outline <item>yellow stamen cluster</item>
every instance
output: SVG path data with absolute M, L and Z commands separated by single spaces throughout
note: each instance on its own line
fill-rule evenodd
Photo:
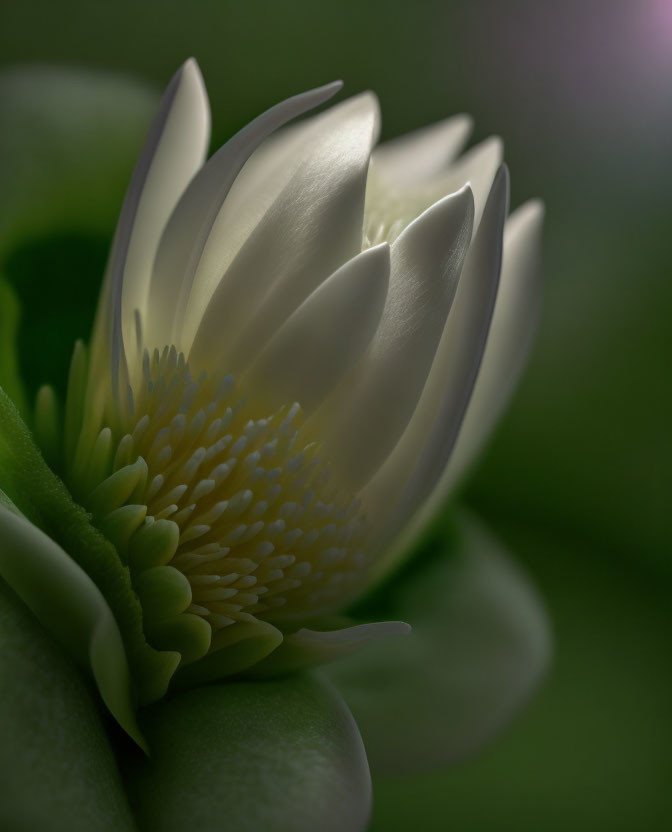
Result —
M 230 375 L 217 383 L 204 374 L 194 379 L 184 357 L 173 347 L 144 354 L 141 378 L 135 386 L 127 412 L 120 414 L 117 427 L 100 430 L 89 455 L 88 474 L 75 483 L 82 499 L 130 567 L 134 585 L 142 601 L 150 637 L 162 648 L 184 639 L 186 630 L 198 631 L 203 645 L 203 622 L 207 622 L 216 649 L 217 633 L 240 622 L 269 621 L 307 617 L 329 611 L 350 597 L 363 578 L 370 556 L 367 528 L 358 501 L 338 489 L 315 443 L 303 438 L 300 405 L 287 406 L 270 415 L 253 414 L 243 398 L 238 398 Z M 204 651 L 181 650 L 192 660 Z

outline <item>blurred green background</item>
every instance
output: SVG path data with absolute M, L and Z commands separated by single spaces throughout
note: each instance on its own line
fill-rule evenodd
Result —
M 196 55 L 206 79 L 213 109 L 215 139 L 220 142 L 267 106 L 295 92 L 340 77 L 349 93 L 372 87 L 382 100 L 384 138 L 464 110 L 476 117 L 476 139 L 498 132 L 504 139 L 512 178 L 512 205 L 540 195 L 547 204 L 545 309 L 535 352 L 516 399 L 466 489 L 464 498 L 482 513 L 529 570 L 547 601 L 556 635 L 556 662 L 543 690 L 516 724 L 481 757 L 442 774 L 376 783 L 373 829 L 472 830 L 662 830 L 672 828 L 672 669 L 671 434 L 672 416 L 672 286 L 670 263 L 672 0 L 542 2 L 538 0 L 344 1 L 334 4 L 307 2 L 213 2 L 34 0 L 4 4 L 0 13 L 0 61 L 5 67 L 25 62 L 104 69 L 138 77 L 159 89 L 188 55 Z M 59 237 L 34 236 L 6 256 L 5 271 L 21 296 L 26 314 L 20 339 L 28 346 L 37 331 L 49 335 L 48 380 L 61 381 L 73 337 L 85 336 L 131 153 L 97 159 L 100 176 L 90 198 L 97 233 L 84 236 L 64 221 Z M 24 374 L 34 385 L 46 358 L 24 348 Z M 67 309 L 55 320 L 52 312 L 65 276 L 76 286 Z M 134 112 L 125 139 L 132 149 L 139 140 Z M 125 116 L 121 109 L 100 116 L 115 124 Z

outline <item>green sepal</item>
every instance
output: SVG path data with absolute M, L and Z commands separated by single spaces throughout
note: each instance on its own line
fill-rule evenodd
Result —
M 322 621 L 318 620 L 285 635 L 281 644 L 263 660 L 248 670 L 245 678 L 264 678 L 301 670 L 339 660 L 376 642 L 381 638 L 409 634 L 411 628 L 405 622 L 393 621 L 359 623 L 353 620 L 346 619 L 336 622 Z
M 0 719 L 2 738 L 0 745 L 0 829 L 10 832 L 64 832 L 137 832 L 96 695 L 79 669 L 4 581 L 0 580 Z
M 62 438 L 63 432 L 61 406 L 54 388 L 49 385 L 43 385 L 38 391 L 36 398 L 33 422 L 34 433 L 36 441 L 41 450 L 48 465 L 54 470 L 60 470 L 62 449 Z
M 175 674 L 175 687 L 185 687 L 204 684 L 240 674 L 261 661 L 270 654 L 282 643 L 283 634 L 269 622 L 257 621 L 255 622 L 238 622 L 214 633 L 209 654 L 195 663 L 182 668 Z
M 146 570 L 135 578 L 135 590 L 141 602 L 146 623 L 159 621 L 176 616 L 185 611 L 191 603 L 192 593 L 188 579 L 178 570 L 170 566 L 159 566 Z
M 297 675 L 279 681 L 218 683 L 176 693 L 142 712 L 142 724 L 152 751 L 149 759 L 135 753 L 122 768 L 140 827 L 145 832 L 183 832 L 186 828 L 205 832 L 220 832 L 224 829 L 239 832 L 316 832 L 363 832 L 369 820 L 371 794 L 369 770 L 357 726 L 339 694 L 319 678 Z
M 147 569 L 167 564 L 172 558 L 178 546 L 180 530 L 175 522 L 166 519 L 152 520 L 147 521 L 132 537 L 129 547 L 129 563 L 132 573 L 138 574 Z
M 123 467 L 116 471 L 97 485 L 91 492 L 88 498 L 87 505 L 95 517 L 100 517 L 125 505 L 146 471 L 147 466 L 145 460 L 140 458 L 134 463 Z
M 212 637 L 212 629 L 210 625 L 203 617 L 188 613 L 183 613 L 173 618 L 153 623 L 147 622 L 147 634 L 153 646 L 159 649 L 168 649 L 177 650 L 182 657 L 181 666 L 197 661 L 206 655 L 211 645 Z
M 127 562 L 127 553 L 129 542 L 136 531 L 145 520 L 147 509 L 145 505 L 132 505 L 117 508 L 98 523 L 99 527 L 105 536 L 114 546 L 122 561 Z
M 91 671 L 105 705 L 126 732 L 146 751 L 146 746 L 136 723 L 129 668 L 121 634 L 109 606 L 91 579 L 56 543 L 25 518 L 0 490 L 0 574 L 43 625 L 71 654 L 81 666 Z
M 9 398 L 0 389 L 0 486 L 27 518 L 57 543 L 84 571 L 98 587 L 109 605 L 120 628 L 140 705 L 151 702 L 165 695 L 171 678 L 180 661 L 179 652 L 158 652 L 148 644 L 143 629 L 141 605 L 132 587 L 129 570 L 122 564 L 113 545 L 94 527 L 84 509 L 75 503 L 63 484 L 46 465 L 29 431 Z

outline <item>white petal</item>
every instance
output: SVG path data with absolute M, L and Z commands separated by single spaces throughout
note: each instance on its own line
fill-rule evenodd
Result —
M 329 110 L 309 125 L 306 134 L 286 163 L 289 175 L 263 216 L 252 230 L 226 272 L 222 274 L 221 263 L 226 261 L 228 237 L 226 222 L 214 228 L 195 282 L 185 321 L 184 338 L 187 345 L 191 333 L 198 328 L 189 357 L 195 367 L 209 369 L 214 362 L 235 374 L 255 358 L 278 328 L 315 288 L 343 263 L 361 251 L 364 197 L 369 156 L 377 134 L 379 118 L 378 105 L 374 95 L 363 94 Z
M 514 390 L 528 356 L 538 321 L 541 302 L 541 236 L 544 210 L 541 202 L 534 200 L 523 205 L 512 214 L 505 227 L 501 279 L 491 326 L 482 363 L 458 439 L 440 484 L 437 499 L 443 499 L 464 473 L 491 432 Z
M 492 316 L 499 279 L 502 253 L 502 234 L 508 206 L 508 173 L 503 165 L 495 179 L 482 221 L 466 261 L 455 299 L 433 364 L 418 406 L 404 434 L 389 458 L 362 494 L 367 512 L 380 523 L 390 517 L 389 535 L 394 535 L 413 514 L 430 493 L 444 470 L 453 447 L 470 397 L 481 361 Z M 386 568 L 382 560 L 380 568 Z
M 401 186 L 406 185 L 413 186 L 423 183 L 444 171 L 455 158 L 471 133 L 473 122 L 470 116 L 461 114 L 435 124 L 420 129 L 387 142 L 376 148 L 372 158 L 372 163 L 380 175 Z
M 365 211 L 365 238 L 370 243 L 386 241 L 393 242 L 409 223 L 445 195 L 456 192 L 467 184 L 471 186 L 475 201 L 474 235 L 478 227 L 486 200 L 502 157 L 502 143 L 498 138 L 492 137 L 469 151 L 442 172 L 438 172 L 427 179 L 416 181 L 402 177 L 396 180 L 390 176 L 383 174 L 373 158 L 368 178 Z
M 387 295 L 390 266 L 389 246 L 384 244 L 359 254 L 328 278 L 289 318 L 262 353 L 245 379 L 251 396 L 262 398 L 270 408 L 298 400 L 305 412 L 313 411 L 366 350 L 378 327 Z
M 337 82 L 290 98 L 269 109 L 233 136 L 208 162 L 190 184 L 172 215 L 161 240 L 151 281 L 149 305 L 152 311 L 152 328 L 148 331 L 147 340 L 150 346 L 174 342 L 180 346 L 179 337 L 185 308 L 204 250 L 224 202 L 236 177 L 249 157 L 268 135 L 291 119 L 324 102 L 340 89 L 341 84 Z
M 119 393 L 119 384 L 124 384 L 126 353 L 131 357 L 135 349 L 135 309 L 144 316 L 152 266 L 162 232 L 175 205 L 194 174 L 203 163 L 209 140 L 210 118 L 207 96 L 196 61 L 189 59 L 172 79 L 164 95 L 131 179 L 118 223 L 108 266 L 96 327 L 96 349 L 98 354 L 108 346 L 112 348 L 112 383 L 115 394 Z
M 349 488 L 355 491 L 370 478 L 394 446 L 415 409 L 436 351 L 456 291 L 458 280 L 471 237 L 473 217 L 473 199 L 469 187 L 438 202 L 411 224 L 392 246 L 392 265 L 389 292 L 380 327 L 364 360 L 321 407 L 315 418 L 315 425 L 320 435 L 328 437 L 334 466 L 339 468 Z
M 474 232 L 477 230 L 496 174 L 502 162 L 503 156 L 503 146 L 500 138 L 493 135 L 468 151 L 454 162 L 445 174 L 436 180 L 436 189 L 442 193 L 449 193 L 456 190 L 469 181 L 473 191 L 475 207 Z

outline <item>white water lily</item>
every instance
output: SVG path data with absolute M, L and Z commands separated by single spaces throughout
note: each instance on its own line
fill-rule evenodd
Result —
M 548 625 L 534 591 L 477 520 L 459 510 L 424 534 L 492 428 L 525 359 L 537 312 L 540 205 L 532 201 L 507 218 L 508 183 L 497 139 L 458 156 L 470 123 L 462 116 L 376 148 L 378 113 L 374 96 L 360 95 L 294 126 L 284 124 L 336 93 L 335 84 L 280 103 L 239 133 L 205 164 L 210 114 L 196 63 L 188 61 L 168 88 L 131 182 L 119 222 L 90 345 L 75 347 L 64 409 L 50 386 L 39 390 L 34 413 L 26 406 L 15 342 L 19 305 L 11 286 L 0 279 L 0 649 L 5 669 L 0 708 L 10 732 L 3 746 L 0 824 L 60 829 L 95 815 L 103 829 L 206 829 L 362 830 L 367 825 L 371 793 L 367 757 L 377 772 L 413 772 L 452 763 L 492 739 L 534 689 L 549 660 Z M 43 149 L 57 158 L 27 202 L 48 202 L 57 228 L 63 203 L 91 230 L 89 188 L 73 199 L 73 176 L 85 183 L 100 169 L 100 109 L 106 113 L 105 139 L 114 150 L 118 117 L 95 77 L 35 72 L 0 78 L 0 109 L 40 114 L 53 98 Z M 121 757 L 113 756 L 97 703 L 79 670 L 91 675 L 108 710 L 151 758 L 120 742 Z M 14 141 L 4 167 L 26 171 L 32 163 L 35 146 Z M 408 632 L 401 622 L 363 623 L 388 616 L 412 622 L 413 635 L 357 650 L 376 636 Z M 43 211 L 24 214 L 37 237 L 45 232 Z M 52 121 L 77 141 L 49 142 Z M 16 235 L 4 233 L 0 253 L 17 245 Z M 291 673 L 336 658 L 321 672 Z M 404 556 L 417 552 L 406 568 L 394 572 Z
M 403 631 L 403 625 L 368 625 L 356 633 L 318 634 L 301 625 L 342 609 L 391 566 L 448 493 L 487 435 L 518 374 L 537 317 L 540 205 L 529 202 L 508 219 L 508 177 L 499 140 L 490 139 L 454 161 L 470 130 L 464 115 L 374 149 L 379 130 L 378 103 L 370 92 L 354 97 L 296 126 L 274 131 L 337 93 L 336 83 L 281 102 L 240 131 L 205 164 L 210 120 L 205 89 L 195 61 L 188 61 L 170 82 L 131 181 L 115 235 L 89 353 L 78 344 L 71 368 L 61 455 L 65 480 L 130 566 L 150 643 L 181 654 L 183 671 L 195 680 L 231 674 L 257 663 L 281 644 L 312 656 L 315 640 L 327 655 L 345 652 L 372 635 Z M 49 390 L 40 392 L 37 421 L 45 440 L 54 435 Z M 184 666 L 208 655 L 194 671 Z

